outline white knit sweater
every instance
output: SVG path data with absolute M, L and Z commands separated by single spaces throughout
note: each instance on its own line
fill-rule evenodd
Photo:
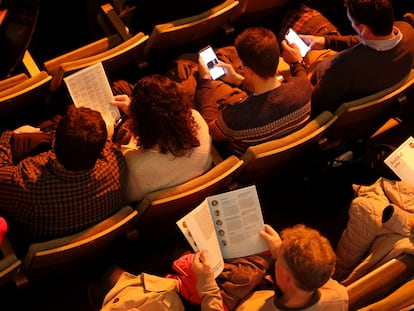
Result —
M 183 183 L 202 174 L 210 169 L 212 164 L 211 151 L 211 140 L 208 127 L 201 115 L 196 110 L 192 110 L 192 114 L 196 122 L 199 126 L 198 134 L 197 136 L 200 142 L 200 146 L 196 147 L 189 156 L 176 157 L 169 153 L 162 154 L 156 150 L 150 149 L 138 149 L 133 145 L 123 146 L 123 152 L 125 156 L 128 168 L 128 174 L 127 197 L 131 202 L 141 200 L 145 194 L 161 189 Z

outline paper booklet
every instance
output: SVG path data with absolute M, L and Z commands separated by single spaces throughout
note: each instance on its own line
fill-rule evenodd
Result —
M 121 116 L 118 108 L 110 104 L 113 99 L 113 94 L 102 63 L 100 62 L 78 71 L 64 78 L 66 84 L 71 97 L 76 107 L 87 107 L 100 112 L 105 122 L 114 124 L 114 121 L 118 120 Z
M 388 156 L 384 161 L 391 170 L 403 181 L 409 182 L 414 184 L 414 138 L 410 136 L 410 137 Z
M 207 197 L 199 206 L 176 222 L 178 226 L 195 252 L 206 250 L 208 251 L 208 256 L 215 278 L 221 273 L 224 267 L 224 259 L 235 258 L 246 256 L 262 252 L 269 249 L 266 241 L 260 236 L 259 232 L 264 229 L 264 221 L 255 185 L 224 193 Z

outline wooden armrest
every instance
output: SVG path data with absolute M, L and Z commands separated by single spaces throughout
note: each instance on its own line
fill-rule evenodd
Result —
M 110 3 L 105 3 L 107 4 L 101 5 L 101 9 L 104 15 L 109 22 L 111 26 L 115 29 L 116 33 L 121 37 L 123 41 L 125 41 L 131 38 L 132 36 L 128 28 L 124 23 L 121 18 L 113 7 Z
M 4 90 L 6 90 L 28 79 L 28 77 L 25 73 L 21 73 L 16 75 L 1 81 L 0 82 L 0 92 Z
M 25 80 L 2 91 L 0 91 L 0 97 L 2 100 L 6 100 L 6 98 L 11 97 L 17 96 L 28 91 L 46 83 L 47 83 L 51 80 L 51 76 L 46 72 L 42 71 L 40 72 L 34 76 Z
M 117 35 L 111 35 L 113 36 L 103 38 L 69 52 L 61 55 L 45 62 L 44 61 L 43 67 L 50 75 L 55 76 L 57 73 L 59 66 L 63 63 L 72 61 L 92 56 L 106 51 L 116 46 L 121 43 L 121 38 Z
M 373 302 L 385 295 L 390 291 L 406 281 L 414 272 L 414 256 L 408 254 L 404 254 L 391 260 L 360 278 L 346 287 L 349 295 L 349 309 L 354 310 Z

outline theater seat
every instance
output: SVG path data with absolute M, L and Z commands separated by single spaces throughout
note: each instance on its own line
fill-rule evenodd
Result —
M 63 81 L 64 77 L 89 66 L 101 62 L 109 79 L 116 74 L 129 72 L 135 65 L 138 70 L 139 63 L 142 62 L 144 48 L 148 40 L 148 36 L 141 32 L 126 41 L 122 42 L 117 35 L 95 42 L 96 43 L 86 45 L 75 50 L 59 56 L 44 63 L 44 67 L 49 70 L 53 76 L 50 88 L 52 92 L 57 92 L 62 90 Z
M 254 146 L 250 146 L 241 157 L 244 163 L 242 168 L 236 179 L 240 185 L 247 184 L 256 184 L 259 188 L 264 187 L 269 184 L 288 170 L 292 171 L 296 169 L 298 164 L 307 162 L 313 151 L 317 151 L 319 146 L 319 139 L 324 132 L 336 122 L 336 118 L 332 113 L 325 111 L 312 120 L 302 128 L 284 137 L 259 144 Z
M 3 241 L 0 250 L 0 286 L 4 286 L 12 284 L 14 281 L 19 286 L 18 279 L 18 273 L 21 266 L 21 260 L 17 258 L 16 254 L 6 235 L 3 237 Z
M 22 268 L 29 281 L 44 277 L 47 275 L 71 273 L 71 271 L 80 270 L 86 266 L 92 264 L 97 260 L 104 260 L 106 255 L 110 254 L 117 242 L 122 237 L 134 237 L 135 233 L 135 226 L 139 212 L 128 205 L 122 208 L 113 215 L 99 223 L 81 232 L 64 237 L 42 242 L 32 243 L 27 252 L 22 259 Z
M 343 142 L 349 140 L 365 140 L 375 133 L 385 123 L 391 118 L 403 112 L 408 114 L 411 106 L 408 100 L 408 92 L 413 91 L 414 79 L 414 68 L 405 78 L 396 84 L 386 89 L 372 95 L 361 98 L 353 101 L 342 103 L 333 114 L 339 118 L 324 135 L 330 141 L 332 145 L 338 145 Z
M 352 283 L 346 286 L 349 296 L 349 310 L 356 310 L 375 302 L 388 295 L 401 285 L 406 283 L 409 279 L 414 277 L 414 256 L 410 254 L 403 254 L 393 259 L 373 270 Z M 390 307 L 382 310 L 398 310 Z M 412 299 L 411 304 L 414 303 L 414 296 L 412 294 Z M 403 304 L 403 297 L 401 296 L 400 304 Z M 406 304 L 410 304 L 409 299 L 408 299 Z M 400 305 L 401 308 L 407 306 Z M 377 311 L 381 309 L 373 309 Z
M 9 129 L 13 129 L 21 125 L 33 122 L 38 123 L 44 120 L 38 120 L 47 117 L 46 104 L 49 93 L 49 88 L 52 77 L 45 71 L 41 71 L 32 77 L 29 77 L 24 74 L 18 74 L 7 79 L 0 81 L 0 130 Z
M 232 155 L 217 164 L 207 172 L 182 184 L 150 193 L 143 198 L 139 203 L 137 207 L 142 216 L 139 220 L 138 225 L 138 230 L 143 237 L 147 236 L 150 239 L 157 239 L 169 236 L 175 232 L 179 232 L 175 222 L 194 208 L 204 200 L 207 196 L 216 194 L 223 191 L 230 190 L 234 185 L 234 178 L 241 168 L 243 161 Z

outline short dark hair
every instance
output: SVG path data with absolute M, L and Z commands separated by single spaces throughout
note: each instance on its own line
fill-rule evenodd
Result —
M 271 30 L 261 27 L 252 27 L 246 29 L 235 38 L 235 46 L 239 57 L 243 63 L 243 65 L 248 67 L 258 75 L 264 78 L 268 78 L 272 77 L 276 74 L 279 61 L 280 51 L 279 44 L 275 35 Z
M 360 24 L 364 24 L 370 27 L 373 34 L 377 36 L 385 36 L 391 34 L 392 32 L 394 20 L 394 12 L 392 2 L 389 0 L 344 0 L 344 4 L 347 9 L 350 16 L 354 19 L 355 23 Z
M 301 223 L 292 227 L 283 229 L 281 232 L 282 243 L 280 257 L 281 255 L 288 268 L 294 277 L 296 286 L 307 291 L 314 291 L 326 283 L 332 275 L 334 271 L 336 259 L 335 253 L 328 239 L 320 234 L 320 232 L 312 228 L 307 227 Z
M 68 170 L 73 171 L 79 171 L 93 168 L 105 145 L 107 138 L 107 131 L 105 122 L 100 113 L 91 109 L 84 107 L 77 108 L 73 106 L 69 106 L 67 112 L 58 123 L 56 131 L 54 148 L 57 160 Z

